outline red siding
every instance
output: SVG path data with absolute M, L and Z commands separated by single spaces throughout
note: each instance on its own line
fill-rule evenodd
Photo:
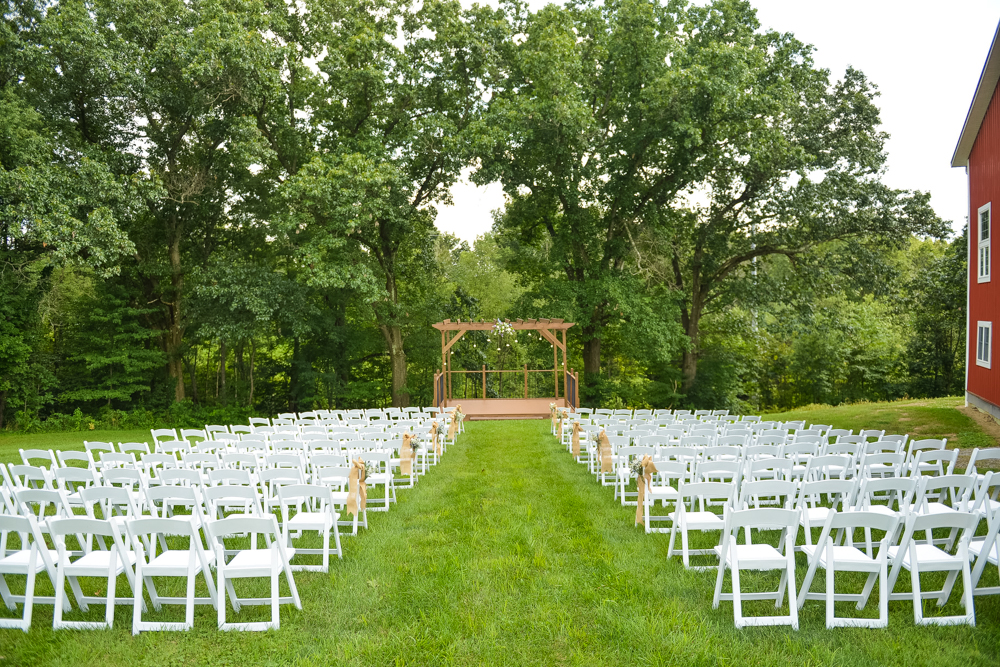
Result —
M 992 201 L 992 221 L 991 240 L 996 237 L 997 222 L 1000 217 L 1000 85 L 994 91 L 989 108 L 980 128 L 969 158 L 970 213 L 969 310 L 969 326 L 968 391 L 996 405 L 1000 405 L 1000 356 L 993 354 L 992 369 L 987 369 L 976 365 L 977 321 L 993 321 L 993 345 L 1000 343 L 1000 260 L 1000 238 L 996 244 L 991 243 L 991 283 L 977 283 L 978 208 Z

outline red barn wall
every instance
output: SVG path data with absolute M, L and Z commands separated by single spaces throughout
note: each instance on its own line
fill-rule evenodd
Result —
M 995 350 L 1000 341 L 1000 251 L 1000 240 L 997 236 L 997 222 L 1000 215 L 1000 91 L 999 85 L 995 89 L 986 115 L 980 128 L 969 158 L 970 216 L 969 295 L 968 391 L 995 405 L 1000 405 L 1000 357 L 994 350 L 991 370 L 976 365 L 977 321 L 989 321 L 994 323 L 992 342 Z M 992 201 L 991 260 L 991 283 L 977 283 L 978 208 Z

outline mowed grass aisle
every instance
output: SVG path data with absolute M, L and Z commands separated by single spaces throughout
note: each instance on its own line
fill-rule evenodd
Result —
M 494 665 L 996 665 L 1000 643 L 1000 601 L 997 597 L 977 598 L 977 627 L 915 628 L 909 604 L 893 603 L 889 630 L 842 629 L 826 631 L 822 602 L 810 602 L 801 616 L 802 629 L 766 628 L 734 629 L 730 602 L 711 610 L 714 572 L 686 572 L 677 558 L 667 561 L 667 535 L 647 535 L 631 525 L 635 510 L 612 502 L 612 489 L 600 487 L 548 433 L 547 421 L 471 422 L 460 441 L 415 489 L 399 491 L 400 502 L 389 514 L 370 514 L 370 530 L 345 541 L 346 559 L 333 564 L 330 574 L 296 573 L 304 610 L 283 606 L 280 632 L 224 633 L 216 631 L 214 609 L 198 608 L 194 632 L 130 634 L 131 608 L 119 607 L 113 631 L 51 631 L 51 606 L 36 606 L 32 633 L 0 630 L 0 664 L 117 664 Z

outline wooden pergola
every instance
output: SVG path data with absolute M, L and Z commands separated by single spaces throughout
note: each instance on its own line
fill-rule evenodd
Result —
M 573 409 L 579 406 L 578 375 L 573 369 L 567 369 L 566 331 L 576 323 L 565 322 L 561 319 L 505 320 L 516 331 L 537 331 L 540 336 L 553 345 L 553 369 L 529 370 L 526 365 L 521 370 L 487 370 L 485 365 L 479 371 L 453 370 L 451 362 L 452 348 L 468 331 L 493 331 L 496 321 L 455 321 L 447 320 L 431 325 L 442 333 L 442 369 L 434 378 L 434 404 L 442 408 L 461 403 L 465 414 L 472 418 L 496 418 L 541 417 L 548 416 L 550 403 Z M 516 398 L 487 398 L 487 373 L 522 373 L 524 377 L 524 396 Z M 469 375 L 481 375 L 482 387 L 481 398 L 463 398 L 457 399 L 453 397 L 453 381 L 455 375 L 463 375 L 467 381 Z M 553 392 L 552 396 L 530 397 L 528 378 L 530 373 L 551 373 L 553 377 Z M 561 392 L 559 379 L 560 373 L 563 377 Z

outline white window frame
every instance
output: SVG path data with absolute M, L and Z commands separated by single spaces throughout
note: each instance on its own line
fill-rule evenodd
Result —
M 979 208 L 977 215 L 977 239 L 978 243 L 977 262 L 977 279 L 979 283 L 991 282 L 991 247 L 992 227 L 991 202 Z M 983 238 L 982 227 L 982 221 L 985 213 L 988 223 L 986 238 Z
M 992 350 L 992 322 L 986 321 L 977 321 L 977 348 L 976 365 L 989 369 L 991 368 Z

